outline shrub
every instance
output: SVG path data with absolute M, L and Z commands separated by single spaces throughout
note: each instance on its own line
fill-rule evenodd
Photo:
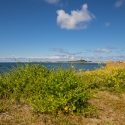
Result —
M 125 68 L 119 67 L 110 67 L 109 69 L 105 70 L 103 77 L 103 83 L 106 88 L 111 91 L 120 92 L 124 91 L 125 89 Z
M 41 65 L 35 65 L 37 64 L 32 65 L 26 64 L 24 65 L 18 65 L 17 67 L 13 67 L 12 71 L 9 72 L 0 77 L 0 88 L 2 91 L 2 95 L 1 93 L 0 98 L 4 98 L 5 97 L 11 99 L 13 99 L 19 102 L 22 100 L 29 104 L 33 106 L 36 111 L 43 113 L 51 113 L 55 114 L 66 113 L 85 113 L 87 105 L 87 102 L 91 95 L 89 89 L 87 89 L 85 84 L 83 84 L 83 78 L 75 74 L 75 70 L 74 68 L 70 68 L 66 70 L 64 70 L 61 68 L 57 68 L 55 72 L 55 70 L 49 70 L 45 67 Z

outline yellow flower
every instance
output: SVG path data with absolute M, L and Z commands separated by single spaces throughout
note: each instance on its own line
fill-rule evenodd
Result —
M 64 109 L 67 113 L 68 110 L 68 107 L 67 105 Z

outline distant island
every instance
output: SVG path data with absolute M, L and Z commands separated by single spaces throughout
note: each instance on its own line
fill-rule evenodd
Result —
M 80 60 L 73 60 L 71 61 L 53 61 L 55 62 L 51 61 L 43 61 L 45 62 L 40 61 L 43 63 L 86 63 L 87 62 L 88 63 L 93 61 Z M 32 61 L 36 63 L 38 62 L 36 61 Z
M 73 61 L 69 61 L 67 62 L 76 63 L 83 63 L 88 62 L 92 62 L 92 61 L 80 60 L 75 60 Z

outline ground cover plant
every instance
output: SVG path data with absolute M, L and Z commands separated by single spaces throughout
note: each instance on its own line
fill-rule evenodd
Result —
M 49 70 L 41 64 L 39 65 L 35 64 L 31 65 L 27 64 L 23 65 L 18 62 L 16 67 L 13 67 L 11 71 L 1 74 L 0 75 L 0 111 L 1 115 L 0 119 L 4 119 L 3 118 L 4 113 L 11 112 L 16 120 L 12 121 L 11 117 L 7 117 L 7 118 L 3 120 L 2 124 L 6 123 L 11 124 L 20 124 L 23 120 L 24 124 L 30 124 L 32 123 L 39 124 L 50 124 L 71 125 L 75 124 L 84 125 L 83 121 L 86 121 L 85 124 L 91 123 L 92 119 L 87 118 L 95 118 L 95 124 L 108 124 L 119 125 L 125 122 L 122 119 L 125 115 L 123 111 L 125 104 L 125 97 L 117 99 L 116 95 L 111 96 L 113 93 L 116 94 L 124 95 L 125 87 L 125 68 L 121 67 L 109 67 L 107 70 L 103 67 L 99 69 L 92 71 L 85 71 L 79 70 L 79 72 L 76 72 L 75 68 L 71 66 L 70 68 L 65 70 L 61 67 L 54 67 Z M 107 110 L 102 110 L 103 106 L 107 108 L 114 108 L 109 110 L 115 110 L 116 113 L 121 112 L 121 116 L 120 121 L 115 122 L 108 119 L 105 122 L 104 116 L 99 116 L 99 109 L 101 109 L 104 115 L 108 115 Z M 30 112 L 31 116 L 24 120 L 20 114 L 25 110 L 28 117 L 28 114 L 26 112 Z M 43 121 L 38 122 L 39 117 Z M 102 117 L 102 121 L 98 119 Z M 102 107 L 101 102 L 104 102 Z M 31 114 L 30 110 L 34 111 Z

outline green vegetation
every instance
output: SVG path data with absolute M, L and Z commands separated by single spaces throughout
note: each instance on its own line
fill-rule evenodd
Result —
M 14 68 L 10 71 L 6 73 L 0 74 L 0 113 L 3 113 L 9 111 L 11 106 L 15 104 L 19 105 L 24 104 L 30 106 L 28 107 L 32 107 L 35 112 L 39 114 L 40 113 L 49 115 L 47 117 L 58 116 L 58 118 L 64 114 L 65 115 L 82 115 L 85 117 L 89 117 L 93 116 L 93 113 L 98 110 L 88 102 L 90 100 L 95 97 L 96 93 L 103 90 L 112 92 L 117 93 L 123 93 L 125 90 L 125 68 L 116 67 L 112 67 L 107 70 L 103 68 L 99 69 L 93 71 L 77 72 L 75 70 L 72 66 L 68 69 L 64 70 L 60 67 L 56 67 L 49 70 L 41 64 L 41 65 L 34 64 L 32 65 L 27 64 L 23 65 L 19 63 L 17 63 L 17 67 L 12 67 Z M 65 119 L 63 115 L 63 118 L 57 120 L 59 123 L 59 120 L 66 121 L 66 117 Z M 68 124 L 69 120 L 65 123 Z M 44 119 L 46 122 L 46 118 Z
M 75 74 L 75 70 L 72 68 L 65 70 L 61 69 L 63 68 L 58 68 L 53 70 L 49 70 L 45 67 L 41 65 L 40 66 L 35 64 L 33 65 L 26 64 L 25 66 L 21 65 L 18 65 L 16 69 L 15 66 L 11 71 L 0 76 L 0 92 L 1 90 L 0 97 L 2 99 L 9 99 L 14 100 L 18 102 L 22 101 L 34 107 L 34 108 L 37 112 L 46 113 L 58 114 L 62 112 L 65 113 L 72 113 L 70 114 L 77 113 L 85 113 L 86 109 L 87 100 L 90 98 L 90 90 L 86 88 L 86 86 L 83 82 L 82 77 L 78 76 Z
M 88 61 L 84 60 L 77 60 L 73 61 L 69 61 L 69 62 L 76 63 L 81 63 L 88 62 Z M 90 62 L 91 62 L 90 60 L 89 63 Z

